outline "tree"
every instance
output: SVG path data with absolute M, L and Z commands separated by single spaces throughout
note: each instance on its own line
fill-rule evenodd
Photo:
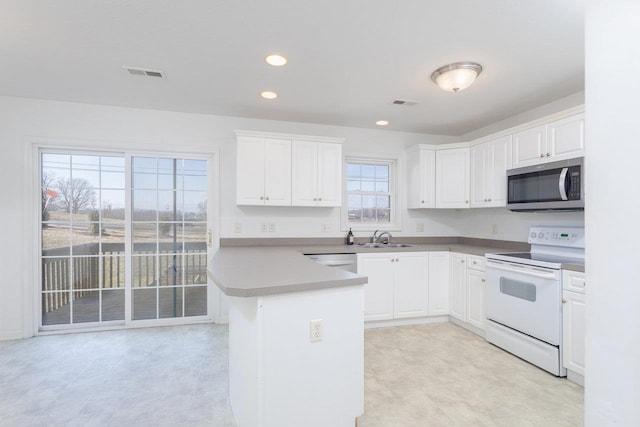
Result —
M 49 210 L 49 206 L 52 202 L 51 201 L 52 197 L 47 191 L 51 192 L 50 188 L 54 181 L 55 176 L 52 174 L 43 171 L 41 179 L 41 200 L 42 220 L 43 222 L 48 221 L 50 217 Z
M 75 213 L 85 209 L 93 208 L 96 202 L 95 191 L 91 186 L 90 182 L 82 178 L 74 178 L 70 179 L 58 179 L 57 184 L 59 191 L 58 206 L 68 212 Z

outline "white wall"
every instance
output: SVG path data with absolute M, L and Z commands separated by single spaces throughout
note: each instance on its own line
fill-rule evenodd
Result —
M 392 233 L 397 236 L 410 235 L 440 236 L 463 235 L 519 241 L 525 241 L 528 227 L 538 222 L 538 217 L 521 216 L 499 209 L 465 211 L 449 210 L 404 210 L 405 148 L 417 144 L 436 144 L 458 141 L 455 137 L 415 134 L 400 132 L 239 118 L 234 117 L 170 112 L 95 105 L 0 97 L 0 141 L 3 157 L 0 182 L 10 183 L 3 188 L 3 202 L 0 208 L 0 221 L 4 224 L 2 238 L 8 244 L 0 245 L 3 275 L 0 281 L 0 339 L 16 338 L 32 335 L 34 316 L 25 315 L 24 307 L 34 305 L 30 300 L 33 294 L 33 267 L 27 263 L 34 256 L 30 251 L 31 243 L 22 241 L 26 232 L 34 227 L 27 219 L 30 208 L 23 206 L 24 181 L 34 176 L 35 171 L 23 168 L 30 137 L 53 139 L 87 149 L 144 150 L 207 152 L 218 150 L 220 155 L 220 237 L 336 237 L 345 235 L 340 229 L 340 208 L 318 208 L 236 207 L 235 202 L 235 129 L 327 136 L 345 138 L 344 155 L 367 155 L 399 159 L 399 193 L 402 216 L 402 231 Z M 273 233 L 260 233 L 260 224 L 264 222 L 275 223 L 277 232 Z M 566 214 L 549 214 L 544 221 L 566 220 Z M 490 234 L 491 224 L 500 220 L 498 235 Z M 321 224 L 331 224 L 332 233 L 321 233 Z M 234 233 L 234 223 L 242 223 L 242 233 Z M 424 225 L 424 232 L 416 232 L 416 224 Z M 370 233 L 356 233 L 358 237 Z
M 23 206 L 24 181 L 36 172 L 22 169 L 29 137 L 49 138 L 88 149 L 100 148 L 175 151 L 210 152 L 217 149 L 220 153 L 221 237 L 263 236 L 267 237 L 320 235 L 320 224 L 331 223 L 333 232 L 321 236 L 343 236 L 340 230 L 339 209 L 286 208 L 249 207 L 239 208 L 235 206 L 235 129 L 341 137 L 346 138 L 344 154 L 367 154 L 397 158 L 402 166 L 405 147 L 420 143 L 434 144 L 453 141 L 452 137 L 446 137 L 387 131 L 248 119 L 233 117 L 179 113 L 71 103 L 0 97 L 0 142 L 2 149 L 2 166 L 0 170 L 0 182 L 5 183 L 0 211 L 3 244 L 0 248 L 3 275 L 0 281 L 0 339 L 18 338 L 31 335 L 34 326 L 30 323 L 33 316 L 25 316 L 24 305 L 31 306 L 30 298 L 33 292 L 33 272 L 27 261 L 33 255 L 29 250 L 31 242 L 23 242 L 23 230 L 32 227 Z M 409 213 L 405 211 L 403 222 L 409 229 L 414 222 L 425 223 L 425 234 L 442 235 L 456 235 L 455 223 L 442 213 Z M 276 223 L 277 233 L 258 233 L 259 222 Z M 242 222 L 242 234 L 233 234 L 234 222 Z
M 640 159 L 640 42 L 640 27 L 638 23 L 640 4 L 637 0 L 587 0 L 586 5 L 586 150 L 588 158 L 588 171 L 586 184 L 589 188 L 586 210 L 586 312 L 587 318 L 585 406 L 587 427 L 618 426 L 640 426 L 640 270 L 637 263 L 640 258 L 640 196 L 637 173 Z
M 502 208 L 490 208 L 486 209 L 473 209 L 460 212 L 458 219 L 459 223 L 457 229 L 461 236 L 489 239 L 520 241 L 527 241 L 529 227 L 539 225 L 554 226 L 584 226 L 584 212 L 576 212 L 539 213 L 521 212 L 512 212 Z M 493 234 L 493 225 L 497 226 L 497 233 Z

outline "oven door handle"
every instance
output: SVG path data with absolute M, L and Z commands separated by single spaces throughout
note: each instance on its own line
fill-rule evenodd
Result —
M 543 279 L 554 279 L 556 275 L 554 271 L 521 265 L 511 264 L 507 264 L 497 261 L 488 260 L 486 267 L 502 271 L 511 272 L 520 274 L 524 274 L 530 276 Z

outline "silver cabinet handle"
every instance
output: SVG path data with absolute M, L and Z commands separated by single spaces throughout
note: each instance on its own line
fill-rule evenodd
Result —
M 562 302 L 563 304 L 567 303 L 567 300 L 564 298 L 562 298 Z
M 544 158 L 545 156 L 544 152 L 543 154 L 542 152 L 540 155 L 540 158 Z
M 262 196 L 261 195 L 260 200 L 264 200 L 264 197 Z
M 549 157 L 551 156 L 551 153 L 546 153 L 546 156 Z

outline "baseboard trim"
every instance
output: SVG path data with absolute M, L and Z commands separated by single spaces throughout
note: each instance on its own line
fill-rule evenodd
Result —
M 368 321 L 364 324 L 365 329 L 381 328 L 386 327 L 402 326 L 422 324 L 439 323 L 443 323 L 449 321 L 449 316 L 433 316 L 431 317 L 408 318 L 406 319 L 396 319 L 380 321 Z

